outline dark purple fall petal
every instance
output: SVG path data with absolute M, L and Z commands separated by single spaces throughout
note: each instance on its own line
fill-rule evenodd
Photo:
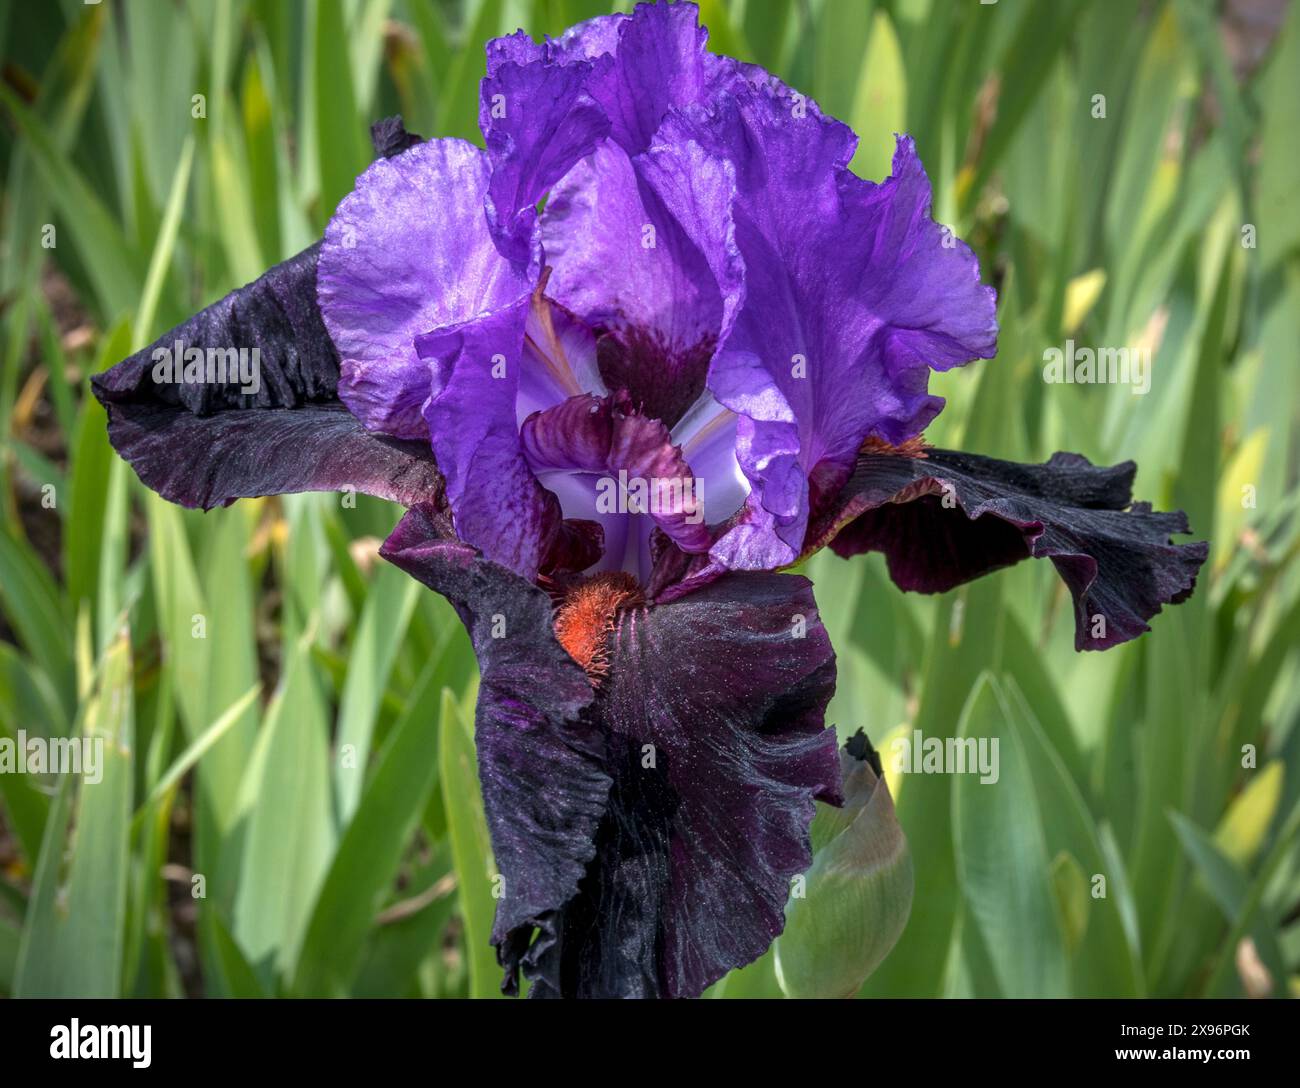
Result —
M 301 491 L 351 489 L 405 503 L 438 501 L 442 481 L 426 445 L 371 435 L 337 402 L 338 359 L 314 301 L 318 245 L 273 268 L 256 281 L 226 296 L 139 352 L 92 379 L 92 390 L 108 411 L 110 440 L 147 486 L 169 500 L 188 507 L 210 508 L 239 498 Z M 168 351 L 173 358 L 173 376 L 184 373 L 184 351 L 202 351 L 205 378 L 209 348 L 227 380 L 189 382 L 155 379 L 167 376 L 154 352 Z M 241 375 L 237 361 L 242 350 L 247 368 Z
M 371 434 L 341 405 L 311 405 L 295 409 L 281 408 L 225 412 L 205 418 L 157 404 L 109 403 L 111 440 L 118 453 L 133 467 L 143 483 L 164 498 L 186 507 L 208 509 L 242 498 L 316 491 L 355 491 L 407 505 L 441 502 L 442 480 L 426 444 Z
M 782 928 L 790 880 L 812 862 L 808 830 L 816 799 L 840 803 L 840 771 L 834 730 L 823 726 L 823 714 L 835 684 L 835 660 L 807 581 L 796 576 L 738 572 L 670 605 L 619 613 L 608 682 L 584 717 L 608 737 L 608 770 L 615 783 L 596 840 L 597 851 L 577 896 L 560 912 L 555 942 L 537 957 L 536 996 L 693 997 L 729 970 L 759 957 Z
M 595 852 L 595 833 L 604 813 L 611 781 L 604 768 L 605 736 L 578 717 L 594 696 L 588 678 L 554 639 L 550 598 L 541 590 L 459 542 L 446 519 L 425 507 L 411 509 L 381 548 L 381 555 L 452 602 L 469 632 L 478 660 L 481 678 L 476 714 L 475 736 L 485 812 L 497 867 L 504 881 L 491 937 L 505 971 L 503 991 L 515 993 L 520 966 L 532 974 L 535 959 L 544 954 L 556 938 L 555 919 L 560 908 L 576 894 L 578 883 Z
M 1043 465 L 1024 465 L 946 450 L 926 449 L 924 458 L 885 452 L 863 452 L 835 505 L 809 533 L 808 552 L 827 542 L 842 557 L 875 550 L 885 553 L 893 582 L 906 591 L 940 592 L 1029 557 L 1050 558 L 1073 595 L 1076 621 L 1075 649 L 1104 649 L 1136 637 L 1149 629 L 1147 621 L 1167 603 L 1177 604 L 1190 595 L 1209 546 L 1204 542 L 1174 545 L 1169 537 L 1190 532 L 1184 514 L 1153 512 L 1148 504 L 1131 502 L 1131 487 L 1136 467 L 1131 461 L 1107 468 L 1095 466 L 1078 454 L 1058 453 Z

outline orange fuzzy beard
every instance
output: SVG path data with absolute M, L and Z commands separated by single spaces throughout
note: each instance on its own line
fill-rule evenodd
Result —
M 594 687 L 598 687 L 609 668 L 609 637 L 613 630 L 615 617 L 619 609 L 644 604 L 644 596 L 635 578 L 626 572 L 611 572 L 596 575 L 571 590 L 558 608 L 554 621 L 554 630 L 558 641 L 569 654 L 585 671 Z

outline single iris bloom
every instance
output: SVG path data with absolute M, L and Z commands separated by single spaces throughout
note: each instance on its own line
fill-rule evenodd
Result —
M 890 178 L 875 184 L 852 174 L 853 132 L 761 69 L 710 53 L 693 4 L 679 3 L 594 19 L 539 45 L 521 33 L 489 43 L 480 115 L 486 150 L 453 139 L 418 140 L 392 120 L 374 128 L 379 157 L 339 206 L 322 241 L 215 304 L 95 380 L 115 446 L 151 488 L 178 504 L 208 508 L 245 496 L 353 487 L 409 507 L 381 553 L 452 601 L 470 631 L 482 675 L 475 730 L 485 808 L 503 886 L 492 937 L 512 993 L 522 968 L 537 996 L 689 996 L 762 953 L 781 930 L 790 878 L 808 868 L 814 801 L 841 801 L 840 759 L 823 715 L 835 685 L 835 657 L 806 578 L 778 572 L 828 543 L 841 556 L 881 550 L 901 588 L 935 593 L 1028 557 L 1050 557 L 1075 598 L 1077 648 L 1102 649 L 1142 634 L 1152 614 L 1190 594 L 1207 546 L 1170 543 L 1187 521 L 1131 502 L 1132 463 L 1102 469 L 1071 453 L 1026 466 L 928 447 L 919 436 L 944 403 L 927 391 L 928 374 L 996 354 L 995 291 L 982 284 L 976 256 L 931 220 L 929 183 L 910 137 L 899 137 Z M 188 348 L 258 348 L 261 386 L 158 381 L 153 352 L 181 341 Z

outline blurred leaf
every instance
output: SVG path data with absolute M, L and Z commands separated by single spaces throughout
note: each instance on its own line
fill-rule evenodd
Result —
M 1284 766 L 1281 760 L 1273 760 L 1262 768 L 1248 783 L 1245 788 L 1230 804 L 1214 834 L 1215 845 L 1228 858 L 1237 865 L 1244 867 L 1250 864 L 1264 844 L 1283 795 Z
M 132 789 L 133 708 L 131 648 L 125 630 L 106 653 L 97 690 L 86 708 L 81 736 L 96 754 L 98 781 L 85 772 L 80 777 L 75 831 L 72 836 L 66 879 L 60 874 L 74 777 L 65 774 L 47 826 L 18 956 L 14 994 L 24 997 L 115 997 L 120 995 L 125 926 L 129 831 Z
M 498 879 L 493 862 L 478 782 L 474 746 L 467 726 L 462 722 L 455 698 L 444 688 L 442 696 L 439 748 L 440 772 L 462 916 L 465 927 L 465 941 L 470 973 L 470 995 L 476 997 L 498 997 L 501 973 L 490 938 L 495 909 L 494 896 L 494 879 Z
M 295 963 L 317 894 L 333 852 L 335 837 L 330 813 L 326 720 L 310 665 L 309 636 L 300 641 L 286 665 L 284 678 L 269 707 L 263 729 L 267 738 L 264 759 L 249 772 L 257 772 L 254 805 L 249 814 L 242 869 L 235 900 L 233 936 L 264 984 L 275 974 L 284 978 Z
M 361 122 L 348 47 L 350 36 L 344 12 L 343 0 L 319 0 L 316 6 L 315 59 L 316 116 L 321 180 L 320 211 L 323 216 L 331 216 L 339 201 L 351 191 L 356 177 L 367 165 L 369 158 L 365 136 L 366 128 Z
M 872 180 L 881 180 L 890 175 L 896 133 L 904 133 L 907 124 L 906 81 L 901 52 L 892 21 L 884 11 L 877 10 L 872 18 L 866 54 L 855 65 L 858 72 L 857 89 L 849 119 L 860 141 L 850 167 L 860 176 Z
M 958 875 L 968 909 L 983 938 L 1003 997 L 1063 997 L 1067 991 L 1065 954 L 1049 877 L 1049 857 L 1028 762 L 1015 729 L 1009 727 L 1010 710 L 996 681 L 987 673 L 976 685 L 962 713 L 957 736 L 964 741 L 985 744 L 998 774 L 995 781 L 985 782 L 975 773 L 952 774 L 953 826 Z
M 382 695 L 399 646 L 405 634 L 421 585 L 398 569 L 383 563 L 375 571 L 372 586 L 352 642 L 346 678 L 341 697 L 336 740 L 336 748 L 350 758 L 338 760 L 334 777 L 334 801 L 339 823 L 346 825 L 357 808 L 370 755 L 372 733 Z
M 7 85 L 0 83 L 0 99 L 15 121 L 62 217 L 64 228 L 85 264 L 94 283 L 103 312 L 110 318 L 133 308 L 139 296 L 142 279 L 138 265 L 122 231 L 96 193 L 57 147 L 44 127 Z
M 294 992 L 306 996 L 340 996 L 345 994 L 359 966 L 364 940 L 371 929 L 385 888 L 390 886 L 438 770 L 438 750 L 441 726 L 439 711 L 443 689 L 438 684 L 437 661 L 430 661 L 376 762 L 376 769 L 342 838 L 312 914 L 297 969 Z

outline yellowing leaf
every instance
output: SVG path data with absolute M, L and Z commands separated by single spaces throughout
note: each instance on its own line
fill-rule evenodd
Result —
M 891 21 L 883 11 L 878 11 L 874 17 L 852 111 L 851 126 L 861 139 L 851 166 L 860 177 L 879 181 L 890 174 L 894 145 L 894 134 L 904 131 L 906 116 L 906 81 L 898 39 Z
M 1274 760 L 1265 766 L 1231 803 L 1214 834 L 1214 842 L 1231 860 L 1244 867 L 1255 857 L 1262 845 L 1282 795 L 1284 775 L 1283 763 L 1279 760 Z
M 1066 333 L 1071 334 L 1081 325 L 1093 308 L 1106 284 L 1107 277 L 1104 269 L 1098 268 L 1071 279 L 1067 286 L 1064 305 L 1063 326 Z

